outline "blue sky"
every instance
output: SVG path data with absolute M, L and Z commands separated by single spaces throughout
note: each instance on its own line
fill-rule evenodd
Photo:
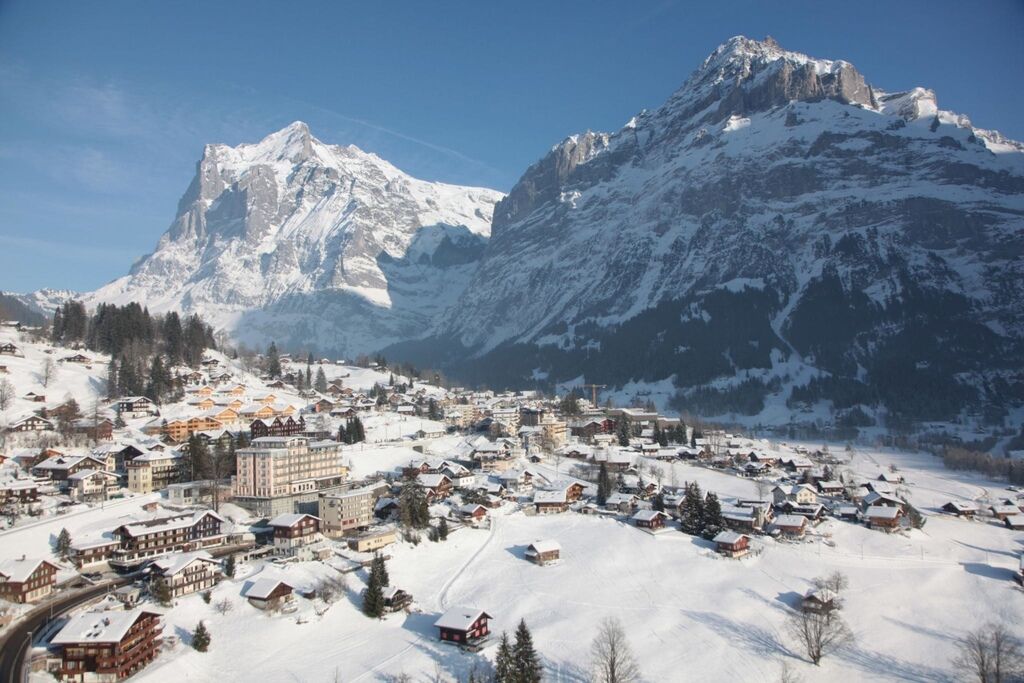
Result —
M 125 273 L 135 258 L 151 250 L 172 219 L 205 142 L 252 142 L 292 121 L 305 119 L 319 139 L 372 150 L 417 177 L 508 190 L 525 168 L 566 135 L 583 130 L 616 130 L 640 109 L 657 107 L 718 44 L 735 34 L 775 37 L 785 48 L 853 62 L 873 85 L 892 91 L 919 85 L 935 89 L 941 107 L 968 114 L 975 124 L 1024 140 L 1024 2 L 730 2 L 409 2 L 61 2 L 0 0 L 0 290 L 26 291 L 46 286 L 89 290 Z

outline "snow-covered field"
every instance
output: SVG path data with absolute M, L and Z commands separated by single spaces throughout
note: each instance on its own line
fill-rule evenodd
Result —
M 313 604 L 301 598 L 299 614 L 269 616 L 248 605 L 239 593 L 254 576 L 278 576 L 302 588 L 335 571 L 318 562 L 284 567 L 258 564 L 244 568 L 239 577 L 216 587 L 213 603 L 227 597 L 236 607 L 222 616 L 196 596 L 185 598 L 167 614 L 165 632 L 184 640 L 201 618 L 213 632 L 210 652 L 201 655 L 181 643 L 137 677 L 142 681 L 194 680 L 375 681 L 403 671 L 417 680 L 433 680 L 437 668 L 458 681 L 482 657 L 494 658 L 494 644 L 478 656 L 438 643 L 432 622 L 451 605 L 477 605 L 493 615 L 493 631 L 512 630 L 521 618 L 529 624 L 552 681 L 585 681 L 590 642 L 602 617 L 619 617 L 650 681 L 713 680 L 776 681 L 785 661 L 807 680 L 854 681 L 872 680 L 927 681 L 955 680 L 950 666 L 956 636 L 996 615 L 1019 613 L 1023 596 L 1011 579 L 1024 536 L 984 521 L 962 521 L 931 513 L 948 499 L 999 495 L 999 484 L 948 473 L 931 457 L 885 451 L 856 451 L 849 466 L 863 477 L 874 477 L 895 462 L 907 479 L 913 501 L 929 514 L 925 529 L 905 535 L 888 535 L 841 521 L 827 521 L 816 529 L 817 541 L 793 544 L 757 538 L 758 555 L 740 560 L 719 559 L 706 543 L 673 530 L 653 536 L 610 518 L 573 514 L 534 517 L 508 506 L 496 513 L 490 529 L 459 529 L 444 543 L 401 544 L 387 548 L 392 584 L 413 592 L 417 610 L 375 622 L 364 617 L 358 607 L 364 573 L 349 575 L 349 595 L 318 617 Z M 856 638 L 850 646 L 824 660 L 820 669 L 805 662 L 785 627 L 787 614 L 815 577 L 840 570 L 851 579 L 843 614 Z M 689 465 L 675 464 L 677 479 L 694 481 L 725 496 L 753 496 L 751 481 Z M 539 568 L 522 559 L 526 545 L 538 539 L 556 539 L 563 547 L 561 563 Z M 367 449 L 357 467 L 388 469 L 406 463 L 410 450 Z M 553 464 L 540 467 L 553 475 Z

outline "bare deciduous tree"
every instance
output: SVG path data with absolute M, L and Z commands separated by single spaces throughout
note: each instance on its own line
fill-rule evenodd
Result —
M 226 614 L 233 609 L 233 604 L 228 598 L 224 598 L 214 604 L 214 607 L 217 612 L 222 615 Z
M 756 478 L 754 482 L 755 489 L 759 500 L 764 500 L 766 496 L 774 486 L 770 481 L 762 478 Z
M 849 580 L 847 576 L 838 570 L 825 577 L 816 577 L 812 582 L 817 589 L 831 591 L 838 598 L 841 593 L 849 587 Z
M 799 642 L 806 652 L 808 657 L 815 665 L 819 665 L 822 658 L 827 654 L 852 639 L 852 634 L 836 611 L 830 611 L 822 613 L 801 611 L 791 614 L 788 624 L 789 631 Z
M 0 410 L 5 410 L 9 408 L 14 398 L 15 392 L 14 386 L 7 378 L 0 380 Z
M 52 357 L 48 356 L 43 361 L 40 375 L 41 383 L 44 388 L 47 387 L 50 382 L 53 378 L 56 372 L 56 366 Z
M 1016 680 L 1024 674 L 1024 653 L 1022 653 L 1020 640 L 1013 635 L 1005 623 L 999 622 L 993 622 L 967 634 L 958 643 L 959 654 L 954 661 L 954 666 L 965 675 L 974 679 L 981 683 L 999 683 Z
M 633 683 L 640 680 L 641 674 L 635 657 L 626 639 L 624 630 L 618 619 L 611 617 L 602 620 L 598 633 L 591 646 L 594 681 L 598 683 Z

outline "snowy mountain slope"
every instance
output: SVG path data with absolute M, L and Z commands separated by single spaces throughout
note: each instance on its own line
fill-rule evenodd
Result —
M 297 122 L 255 144 L 207 146 L 190 187 L 179 203 L 178 216 L 152 253 L 133 266 L 131 273 L 88 296 L 88 302 L 144 300 L 152 310 L 178 309 L 197 312 L 241 338 L 260 343 L 272 338 L 280 343 L 342 353 L 371 351 L 390 341 L 416 335 L 430 317 L 458 296 L 469 275 L 469 264 L 480 254 L 490 230 L 491 213 L 501 194 L 491 190 L 425 182 L 410 177 L 380 158 L 351 146 L 326 145 L 313 137 L 305 123 Z
M 719 47 L 660 109 L 641 113 L 615 134 L 588 133 L 566 139 L 530 168 L 496 209 L 491 239 L 472 281 L 432 341 L 401 345 L 390 351 L 433 365 L 462 366 L 465 376 L 503 386 L 544 372 L 552 381 L 579 377 L 620 386 L 634 379 L 652 382 L 674 376 L 683 404 L 697 386 L 717 390 L 753 375 L 773 392 L 794 366 L 834 380 L 818 394 L 847 396 L 836 404 L 880 404 L 918 418 L 948 416 L 964 404 L 1001 405 L 1024 402 L 1024 378 L 1020 377 L 1024 310 L 1024 146 L 972 126 L 966 117 L 939 110 L 931 90 L 886 93 L 868 84 L 852 65 L 785 51 L 774 42 L 735 37 Z M 737 406 L 725 395 L 721 412 L 758 412 L 758 404 Z M 466 352 L 477 358 L 467 364 L 458 359 Z

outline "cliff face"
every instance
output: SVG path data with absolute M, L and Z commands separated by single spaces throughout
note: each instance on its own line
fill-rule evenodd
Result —
M 305 124 L 297 122 L 253 145 L 207 145 L 196 174 L 179 204 L 178 215 L 153 252 L 134 266 L 130 274 L 92 294 L 92 300 L 145 300 L 151 309 L 197 311 L 242 339 L 263 345 L 269 341 L 344 354 L 374 351 L 385 343 L 418 335 L 459 294 L 489 234 L 491 214 L 500 194 L 490 190 L 429 183 L 409 177 L 384 160 L 355 148 L 327 145 L 314 138 Z
M 939 110 L 932 92 L 920 88 L 892 94 L 870 86 L 851 64 L 787 52 L 773 42 L 734 38 L 718 48 L 660 109 L 639 114 L 614 135 L 589 133 L 569 138 L 529 169 L 495 211 L 494 232 L 472 280 L 432 340 L 394 349 L 426 363 L 462 368 L 467 377 L 500 385 L 579 378 L 621 386 L 670 380 L 679 391 L 677 403 L 708 414 L 760 411 L 765 395 L 803 405 L 825 397 L 844 409 L 857 405 L 924 418 L 948 417 L 964 408 L 1024 403 L 1020 362 L 1024 324 L 1024 155 L 1019 144 L 971 126 L 965 117 Z M 752 392 L 759 397 L 750 403 L 736 397 Z

